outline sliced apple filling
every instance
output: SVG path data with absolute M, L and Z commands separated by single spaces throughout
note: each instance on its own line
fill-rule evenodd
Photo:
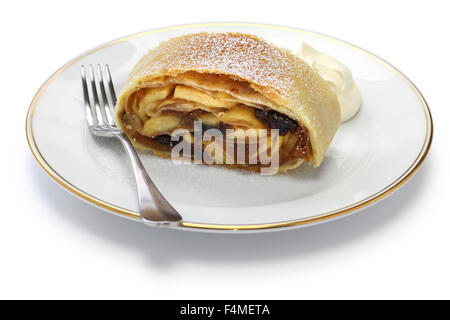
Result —
M 203 131 L 213 128 L 220 130 L 224 134 L 223 151 L 219 154 L 211 154 L 215 157 L 227 158 L 226 141 L 231 139 L 244 145 L 247 160 L 255 150 L 251 145 L 254 141 L 245 129 L 254 129 L 258 136 L 258 129 L 279 129 L 279 152 L 280 164 L 296 159 L 310 159 L 312 150 L 307 130 L 296 121 L 282 114 L 261 105 L 250 105 L 237 99 L 226 92 L 210 91 L 181 84 L 175 85 L 169 84 L 166 86 L 140 89 L 131 96 L 126 111 L 122 116 L 126 133 L 142 144 L 166 153 L 177 144 L 172 141 L 171 136 L 176 129 L 184 129 L 188 132 L 194 132 L 196 120 L 201 122 Z M 264 146 L 259 146 L 258 153 L 263 148 L 270 150 L 270 130 L 268 130 L 268 143 Z M 218 142 L 211 141 L 203 144 L 204 149 L 211 148 L 211 144 Z M 192 135 L 184 140 L 193 143 Z M 234 148 L 234 159 L 240 146 Z M 262 166 L 259 162 L 249 165 Z M 234 129 L 232 132 L 225 129 Z

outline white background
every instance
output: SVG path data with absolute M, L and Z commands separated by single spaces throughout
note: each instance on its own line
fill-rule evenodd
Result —
M 1 153 L 0 280 L 0 298 L 246 298 L 450 298 L 450 242 L 449 177 L 450 87 L 449 72 L 450 46 L 448 9 L 445 1 L 233 1 L 93 1 L 10 1 L 3 5 L 0 23 L 1 41 L 1 86 L 3 145 Z M 407 75 L 419 88 L 429 103 L 435 123 L 435 136 L 430 153 L 422 168 L 402 189 L 380 203 L 352 216 L 322 225 L 292 231 L 242 235 L 209 234 L 155 229 L 105 213 L 82 202 L 58 187 L 37 164 L 28 148 L 25 135 L 25 118 L 28 105 L 41 84 L 59 67 L 82 52 L 107 41 L 139 31 L 178 24 L 217 21 L 237 21 L 279 24 L 321 32 L 356 44 L 386 59 Z

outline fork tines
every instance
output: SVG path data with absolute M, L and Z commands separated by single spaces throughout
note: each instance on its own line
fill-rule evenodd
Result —
M 95 74 L 93 65 L 90 63 L 88 73 L 85 66 L 81 64 L 81 71 L 83 91 L 88 125 L 92 127 L 97 126 L 115 126 L 113 118 L 114 108 L 116 101 L 116 96 L 109 67 L 106 63 L 105 68 L 106 81 L 108 84 L 108 89 L 106 88 L 102 69 L 100 64 L 97 65 L 97 71 Z M 101 96 L 98 95 L 98 88 Z M 85 75 L 89 73 L 88 77 Z M 88 81 L 90 84 L 88 87 Z

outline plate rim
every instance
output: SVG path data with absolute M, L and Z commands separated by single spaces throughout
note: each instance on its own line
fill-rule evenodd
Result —
M 427 156 L 433 140 L 434 125 L 430 109 L 423 95 L 410 79 L 390 63 L 370 52 L 348 42 L 320 33 L 292 27 L 260 23 L 238 22 L 215 22 L 213 23 L 200 23 L 179 25 L 148 30 L 136 33 L 107 42 L 85 52 L 74 58 L 62 66 L 45 81 L 34 96 L 27 111 L 25 128 L 28 145 L 37 162 L 50 177 L 67 191 L 84 200 L 101 208 L 119 215 L 136 220 L 140 219 L 139 213 L 110 204 L 87 193 L 68 182 L 53 169 L 40 152 L 33 134 L 33 117 L 39 99 L 53 80 L 69 67 L 86 56 L 117 43 L 154 33 L 175 30 L 213 26 L 241 26 L 256 27 L 281 30 L 321 37 L 341 44 L 356 50 L 374 59 L 395 73 L 407 84 L 417 97 L 423 108 L 426 121 L 426 133 L 425 140 L 419 153 L 408 169 L 392 182 L 381 190 L 362 200 L 345 207 L 311 217 L 294 220 L 269 223 L 233 225 L 225 224 L 209 224 L 183 221 L 176 227 L 181 229 L 216 230 L 235 230 L 258 230 L 295 227 L 314 224 L 334 219 L 352 213 L 369 206 L 391 194 L 408 181 L 418 170 Z

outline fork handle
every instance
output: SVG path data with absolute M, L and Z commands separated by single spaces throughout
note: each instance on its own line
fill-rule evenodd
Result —
M 183 219 L 178 213 L 159 191 L 155 186 L 141 162 L 136 151 L 128 138 L 125 134 L 121 133 L 116 136 L 121 142 L 130 157 L 133 169 L 135 175 L 139 201 L 139 206 L 141 210 L 141 220 L 146 224 L 159 226 L 176 225 Z

